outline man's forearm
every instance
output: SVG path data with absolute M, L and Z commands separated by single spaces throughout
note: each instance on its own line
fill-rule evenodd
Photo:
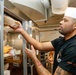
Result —
M 20 32 L 25 39 L 31 44 L 32 44 L 31 40 L 29 39 L 32 39 L 26 31 L 22 28 Z
M 56 70 L 54 75 L 73 75 L 73 74 L 64 70 L 58 66 Z
M 29 44 L 33 45 L 35 49 L 41 50 L 41 43 L 36 40 L 30 36 L 29 35 L 23 28 L 20 32 L 25 39 Z
M 36 58 L 34 58 L 33 61 L 37 70 L 38 74 L 41 75 L 53 75 L 47 70 L 45 69 L 47 68 L 44 68 L 40 61 Z

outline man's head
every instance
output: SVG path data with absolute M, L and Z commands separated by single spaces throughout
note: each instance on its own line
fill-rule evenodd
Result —
M 68 35 L 76 32 L 76 8 L 72 7 L 68 7 L 65 12 L 63 19 L 60 23 L 59 32 L 64 35 Z

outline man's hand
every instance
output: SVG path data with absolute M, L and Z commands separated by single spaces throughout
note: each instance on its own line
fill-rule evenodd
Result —
M 26 53 L 29 58 L 34 59 L 36 56 L 34 47 L 31 45 L 31 50 L 27 48 L 25 50 Z
M 19 32 L 23 29 L 21 23 L 19 21 L 15 21 L 15 24 L 13 25 L 9 25 L 9 27 L 10 27 L 16 31 L 17 32 Z
M 20 22 L 16 20 L 11 17 L 4 15 L 4 25 L 8 26 L 15 30 L 15 31 L 20 32 L 22 30 L 22 26 Z
M 33 61 L 35 66 L 38 73 L 38 75 L 52 75 L 49 71 L 45 69 L 43 65 L 41 63 L 36 56 L 34 47 L 31 45 L 31 50 L 26 48 L 25 53 L 26 51 L 27 56 L 31 58 Z

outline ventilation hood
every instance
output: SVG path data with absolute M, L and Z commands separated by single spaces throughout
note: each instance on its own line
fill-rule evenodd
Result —
M 31 17 L 29 18 L 35 21 L 36 20 L 44 19 L 46 14 L 45 13 L 45 8 L 42 3 L 41 0 L 9 0 L 10 2 L 20 10 L 26 15 L 29 17 Z
M 21 11 L 27 16 L 34 22 L 39 26 L 44 25 L 45 25 L 47 20 L 54 15 L 51 10 L 51 4 L 50 0 L 7 0 L 9 1 L 17 8 Z
M 52 10 L 54 10 L 52 9 L 52 5 L 53 7 L 55 6 L 53 6 L 54 4 L 51 1 L 53 1 L 53 0 L 7 0 L 12 3 L 16 8 L 18 8 L 20 11 L 23 12 L 27 17 L 29 17 L 31 20 L 34 21 L 37 25 L 50 25 L 50 24 L 58 24 L 62 17 L 63 15 L 61 14 L 59 15 L 59 14 L 58 15 L 53 14 L 56 12 L 52 13 Z M 64 0 L 59 0 L 61 3 L 64 3 L 60 1 L 64 1 Z M 67 0 L 67 1 L 69 1 L 69 0 Z M 66 2 L 64 2 L 65 4 Z M 58 6 L 59 4 L 57 5 Z M 54 1 L 55 2 L 55 0 Z M 60 3 L 58 2 L 58 3 Z M 59 9 L 57 8 L 57 9 Z M 57 20 L 55 21 L 55 20 Z M 66 1 L 66 0 L 65 0 Z M 67 2 L 68 3 L 68 2 Z M 52 3 L 52 4 L 51 3 Z M 63 4 L 64 5 L 64 4 Z M 56 5 L 55 5 L 56 6 Z M 59 7 L 60 8 L 60 7 Z M 54 8 L 55 9 L 55 8 Z

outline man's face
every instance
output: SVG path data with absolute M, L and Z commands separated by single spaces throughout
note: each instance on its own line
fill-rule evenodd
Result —
M 59 31 L 62 35 L 66 35 L 72 33 L 74 29 L 73 26 L 74 23 L 72 18 L 66 16 L 62 18 L 64 19 L 60 22 Z

